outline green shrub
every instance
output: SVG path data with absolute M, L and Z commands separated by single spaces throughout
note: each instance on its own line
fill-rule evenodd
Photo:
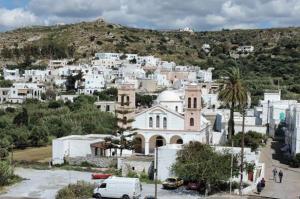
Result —
M 96 165 L 86 161 L 85 161 L 81 163 L 80 166 L 85 167 L 98 167 Z
M 298 153 L 295 155 L 296 156 L 292 158 L 290 162 L 290 166 L 294 168 L 299 168 L 300 166 L 300 153 Z
M 48 108 L 55 109 L 62 107 L 64 104 L 64 102 L 60 100 L 58 101 L 50 101 L 48 105 Z
M 10 180 L 13 176 L 13 171 L 8 162 L 6 161 L 0 161 L 0 186 L 3 186 L 8 185 Z
M 245 147 L 249 147 L 253 150 L 256 150 L 259 146 L 263 145 L 263 142 L 261 142 L 266 140 L 266 137 L 260 133 L 253 131 L 247 131 L 249 132 L 245 133 L 244 138 Z M 232 137 L 233 141 L 235 147 L 241 147 L 241 143 L 242 133 L 240 132 Z M 231 140 L 230 141 L 229 139 L 228 144 L 231 145 Z
M 94 185 L 91 184 L 83 181 L 79 181 L 75 184 L 71 184 L 65 187 L 58 191 L 57 196 L 56 194 L 56 199 L 67 199 L 86 198 L 92 198 L 93 193 Z

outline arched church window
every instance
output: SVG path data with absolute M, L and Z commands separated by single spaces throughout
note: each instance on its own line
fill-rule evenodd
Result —
M 189 96 L 188 101 L 188 108 L 191 108 L 191 98 Z
M 194 118 L 190 118 L 190 126 L 194 126 Z
M 121 96 L 121 106 L 124 106 L 124 96 Z
M 178 106 L 175 106 L 175 111 L 178 112 Z
M 160 116 L 158 114 L 156 117 L 156 128 L 160 128 Z
M 194 98 L 194 105 L 193 103 L 195 109 L 196 107 L 197 109 L 197 98 Z
M 163 119 L 163 128 L 166 129 L 167 127 L 167 118 L 165 116 Z
M 127 105 L 129 106 L 130 101 L 130 97 L 128 95 L 127 97 Z
M 153 118 L 151 116 L 149 119 L 149 128 L 153 128 Z

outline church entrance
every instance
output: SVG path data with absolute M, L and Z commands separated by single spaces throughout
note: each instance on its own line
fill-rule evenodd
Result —
M 141 135 L 137 135 L 134 139 L 134 143 L 133 141 L 134 147 L 134 152 L 137 153 L 141 153 L 143 154 L 145 150 L 145 140 L 143 136 Z
M 166 140 L 163 136 L 159 135 L 154 135 L 156 136 L 152 136 L 149 141 L 149 153 L 154 153 L 154 151 L 156 147 L 160 147 L 166 145 Z

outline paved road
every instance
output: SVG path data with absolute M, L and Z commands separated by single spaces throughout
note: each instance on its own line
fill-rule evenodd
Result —
M 266 167 L 265 174 L 266 186 L 264 190 L 262 191 L 261 195 L 268 197 L 284 199 L 299 199 L 300 193 L 300 169 L 293 169 L 288 166 L 286 160 L 280 150 L 280 147 L 283 145 L 278 141 L 268 140 L 267 147 L 263 148 L 261 153 L 261 157 L 260 161 L 265 163 Z M 281 183 L 275 182 L 272 175 L 272 171 L 275 166 L 279 172 L 280 168 L 283 172 L 283 182 Z
M 23 198 L 54 199 L 56 194 L 58 190 L 67 185 L 71 183 L 75 183 L 80 180 L 82 180 L 93 183 L 98 183 L 91 179 L 91 172 L 84 172 L 61 170 L 37 170 L 31 169 L 17 168 L 15 173 L 27 179 L 17 184 L 10 187 L 4 195 L 0 195 L 0 199 L 16 199 L 12 197 L 19 197 L 19 199 Z M 200 197 L 195 193 L 189 193 L 183 190 L 163 190 L 159 185 L 158 194 L 160 199 L 170 199 L 168 198 L 177 199 L 183 199 L 181 198 L 190 199 L 195 199 Z M 143 184 L 143 190 L 142 195 L 153 195 L 154 191 L 154 185 L 150 184 Z

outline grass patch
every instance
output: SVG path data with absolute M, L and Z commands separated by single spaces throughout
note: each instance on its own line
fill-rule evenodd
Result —
M 51 160 L 52 152 L 52 146 L 47 146 L 45 147 L 27 148 L 23 150 L 15 150 L 13 154 L 13 157 L 14 161 L 19 161 L 34 162 L 47 163 Z

